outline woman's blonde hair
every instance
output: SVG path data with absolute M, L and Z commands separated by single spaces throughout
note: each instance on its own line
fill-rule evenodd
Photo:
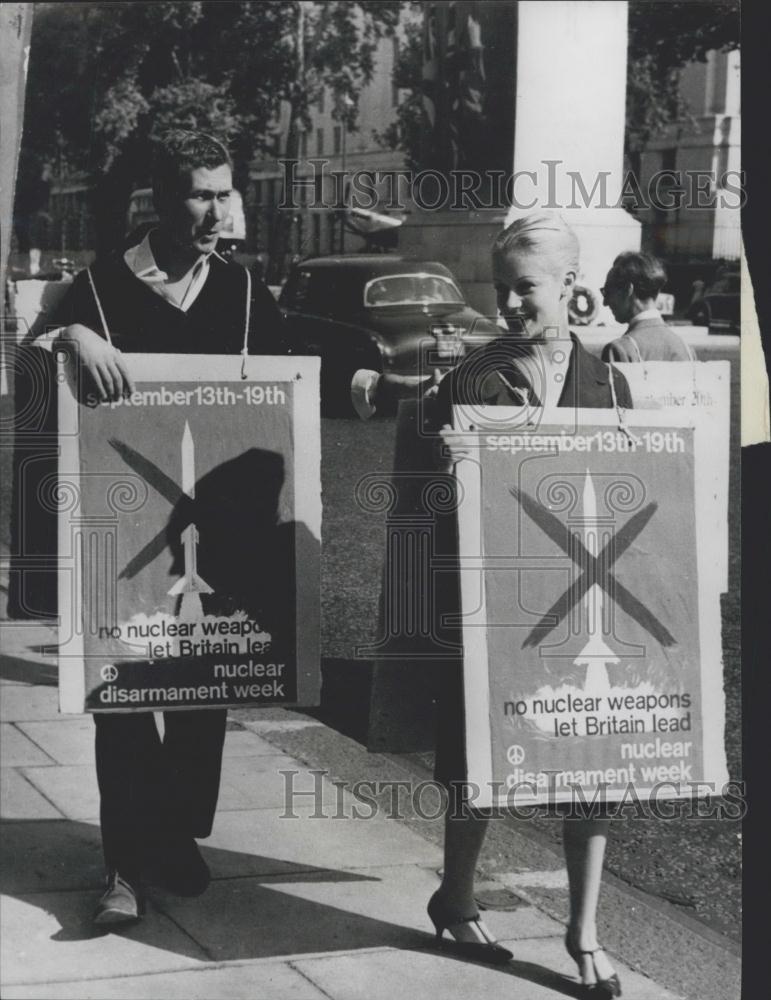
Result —
M 544 211 L 537 211 L 516 219 L 497 236 L 493 246 L 493 257 L 505 257 L 514 252 L 529 253 L 547 257 L 553 262 L 556 271 L 573 271 L 578 274 L 580 253 L 578 240 L 575 233 L 562 216 L 556 213 Z

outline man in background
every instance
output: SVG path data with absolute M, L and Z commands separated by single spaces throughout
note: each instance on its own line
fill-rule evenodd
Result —
M 676 361 L 694 360 L 693 352 L 681 337 L 666 325 L 656 306 L 657 296 L 666 283 L 667 275 L 660 261 L 652 255 L 630 251 L 618 255 L 607 275 L 603 289 L 604 304 L 610 307 L 617 322 L 629 324 L 623 336 L 606 345 L 602 353 L 602 360 L 607 362 Z

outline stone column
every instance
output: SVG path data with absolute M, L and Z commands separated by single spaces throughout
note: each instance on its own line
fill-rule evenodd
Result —
M 620 0 L 519 0 L 515 33 L 511 40 L 511 58 L 516 59 L 516 86 L 512 98 L 515 116 L 514 129 L 512 208 L 469 211 L 454 210 L 427 212 L 414 207 L 400 232 L 400 249 L 444 262 L 454 270 L 474 308 L 493 315 L 495 306 L 490 276 L 490 245 L 499 228 L 516 216 L 540 207 L 558 209 L 576 229 L 582 250 L 582 282 L 597 293 L 615 255 L 625 249 L 640 248 L 640 224 L 616 204 L 622 186 L 627 48 L 627 2 Z
M 582 279 L 591 289 L 598 290 L 615 255 L 623 250 L 640 248 L 640 224 L 617 205 L 623 184 L 627 47 L 627 3 L 620 0 L 554 0 L 550 3 L 522 0 L 518 3 L 517 90 L 515 101 L 515 137 L 513 161 L 515 176 L 523 171 L 536 172 L 537 182 L 523 173 L 515 188 L 516 204 L 508 211 L 507 222 L 524 213 L 526 204 L 537 199 L 538 207 L 558 209 L 576 230 L 581 244 Z

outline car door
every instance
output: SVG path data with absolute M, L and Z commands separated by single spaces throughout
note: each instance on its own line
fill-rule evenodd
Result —
M 312 274 L 310 270 L 296 267 L 290 274 L 283 288 L 278 301 L 284 319 L 287 348 L 290 353 L 303 355 L 309 353 L 307 339 L 307 310 L 309 306 Z
M 719 278 L 709 291 L 708 298 L 710 306 L 712 320 L 733 325 L 738 324 L 739 316 L 739 275 L 727 274 Z
M 379 354 L 364 331 L 360 327 L 350 309 L 351 299 L 350 275 L 330 267 L 312 268 L 299 266 L 289 279 L 280 301 L 284 314 L 291 353 L 319 356 L 321 360 L 321 393 L 325 411 L 347 412 L 350 405 L 350 380 L 356 368 L 376 365 L 379 369 Z

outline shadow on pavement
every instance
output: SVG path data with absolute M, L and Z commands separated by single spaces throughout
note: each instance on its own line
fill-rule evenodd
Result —
M 198 898 L 180 898 L 149 886 L 147 893 L 147 911 L 142 921 L 110 933 L 186 957 L 207 961 L 232 961 L 389 947 L 411 951 L 432 952 L 432 934 L 307 897 L 321 894 L 325 883 L 382 883 L 380 878 L 355 872 L 307 866 L 263 856 L 202 845 L 202 854 L 211 868 L 213 880 L 206 892 Z M 48 939 L 55 943 L 82 942 L 108 936 L 109 932 L 92 927 L 91 914 L 102 886 L 100 834 L 97 825 L 66 820 L 22 821 L 3 822 L 0 862 L 0 891 L 5 898 L 14 897 L 52 917 L 60 926 Z M 533 963 L 515 961 L 497 971 L 577 998 L 583 995 L 578 984 Z M 441 952 L 445 959 L 467 962 L 448 949 Z M 56 951 L 40 959 L 50 964 Z
M 379 882 L 378 878 L 342 870 L 331 870 L 240 852 L 200 845 L 212 873 L 212 882 L 205 894 L 197 898 L 179 898 L 151 886 L 147 887 L 148 909 L 144 921 L 119 932 L 141 940 L 152 937 L 152 925 L 160 913 L 170 917 L 217 959 L 252 959 L 298 953 L 393 945 L 414 945 L 422 935 L 410 929 L 303 898 L 290 888 L 301 883 Z M 0 892 L 3 896 L 20 898 L 54 916 L 62 928 L 50 938 L 59 942 L 86 940 L 104 934 L 90 925 L 91 913 L 102 887 L 101 841 L 97 825 L 66 820 L 3 822 L 0 861 Z
M 2 654 L 0 658 L 0 679 L 25 683 L 32 685 L 57 686 L 58 682 L 58 667 L 56 663 L 44 663 Z

